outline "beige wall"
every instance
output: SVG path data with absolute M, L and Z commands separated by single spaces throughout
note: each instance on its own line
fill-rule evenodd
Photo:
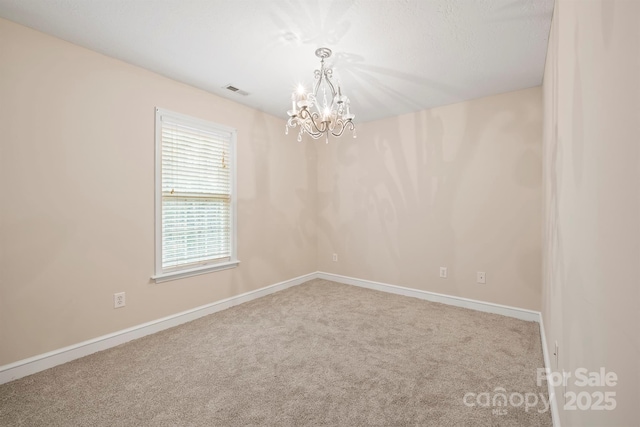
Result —
M 0 209 L 0 366 L 318 270 L 536 310 L 540 305 L 541 119 L 541 89 L 535 88 L 358 125 L 359 138 L 297 143 L 294 135 L 284 136 L 282 120 L 9 22 L 0 19 L 0 132 L 0 178 L 5 184 Z M 160 284 L 150 281 L 154 266 L 154 110 L 156 106 L 238 128 L 239 268 Z M 127 293 L 127 307 L 113 310 L 113 292 Z M 486 285 L 475 284 L 476 270 L 488 273 Z M 449 279 L 438 279 L 438 267 L 448 266 Z M 340 262 L 331 262 L 331 254 L 338 253 Z
M 318 270 L 413 288 L 536 310 L 540 310 L 541 290 L 541 177 L 542 113 L 541 88 L 537 87 L 359 125 L 357 139 L 348 138 L 318 145 Z M 476 283 L 476 271 L 486 271 L 487 283 L 483 286 Z M 439 279 L 439 266 L 448 266 L 448 279 Z M 339 262 L 332 262 L 332 253 L 337 253 Z
M 0 19 L 0 181 L 3 187 L 0 202 L 0 361 L 2 365 L 315 271 L 316 158 L 312 146 L 297 143 L 294 135 L 284 137 L 284 121 L 116 60 Z M 154 271 L 154 110 L 156 106 L 238 128 L 238 254 L 242 264 L 236 269 L 158 284 L 149 280 Z M 126 291 L 127 305 L 124 309 L 113 310 L 113 293 Z
M 558 364 L 551 362 L 553 370 L 572 373 L 579 368 L 596 371 L 603 367 L 618 374 L 619 385 L 602 389 L 575 386 L 574 377 L 568 380 L 567 392 L 614 391 L 618 407 L 613 411 L 561 411 L 562 426 L 637 426 L 640 398 L 640 86 L 640 3 L 636 1 L 575 1 L 557 0 L 555 10 L 544 80 L 544 162 L 543 315 L 548 346 L 552 350 L 556 341 L 559 345 Z M 564 404 L 564 389 L 557 387 L 560 409 Z

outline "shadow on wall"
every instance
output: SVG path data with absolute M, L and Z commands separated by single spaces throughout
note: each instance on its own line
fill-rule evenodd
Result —
M 310 191 L 315 189 L 315 170 L 310 167 L 303 167 L 307 172 L 307 182 L 301 181 L 298 187 L 294 187 L 291 173 L 287 168 L 290 148 L 287 143 L 295 143 L 294 139 L 283 137 L 273 142 L 274 131 L 269 131 L 264 112 L 255 111 L 250 135 L 241 141 L 249 145 L 249 151 L 238 146 L 238 179 L 240 187 L 240 176 L 252 175 L 253 198 L 239 198 L 237 207 L 238 211 L 238 257 L 241 263 L 232 281 L 233 292 L 245 291 L 275 283 L 298 274 L 298 269 L 303 267 L 308 248 L 313 246 L 315 221 L 313 197 Z M 284 211 L 289 209 L 300 210 L 294 222 Z M 313 153 L 307 153 L 307 164 L 313 164 Z
M 452 130 L 447 132 L 442 116 L 431 110 L 362 125 L 356 141 L 337 144 L 334 155 L 338 165 L 333 169 L 332 188 L 318 193 L 319 231 L 337 251 L 349 254 L 349 260 L 342 260 L 348 271 L 357 270 L 360 277 L 403 285 L 423 283 L 432 270 L 427 264 L 445 265 L 444 260 L 457 260 L 456 239 L 476 228 L 500 237 L 503 223 L 495 219 L 491 200 L 479 206 L 485 212 L 466 212 L 460 205 L 459 191 L 462 185 L 468 186 L 474 179 L 470 174 L 469 167 L 476 157 L 479 143 L 488 129 L 517 138 L 527 127 L 540 126 L 539 121 L 530 119 L 529 105 L 525 103 L 493 103 L 488 109 L 485 101 L 473 101 L 466 104 L 463 118 L 454 121 L 465 124 L 464 131 Z M 541 186 L 540 159 L 536 150 L 523 149 L 515 167 L 497 176 L 496 181 L 508 174 L 519 186 L 536 187 Z M 502 251 L 513 250 L 515 236 L 495 238 Z M 529 265 L 532 251 L 523 248 L 518 256 L 524 259 L 517 265 Z M 465 217 L 465 230 L 455 229 L 454 220 Z M 504 197 L 492 188 L 487 188 L 487 198 Z M 458 141 L 452 141 L 449 133 L 462 135 Z M 537 290 L 539 284 L 536 280 L 528 285 Z M 478 258 L 488 256 L 478 248 Z M 530 276 L 530 268 L 521 275 Z

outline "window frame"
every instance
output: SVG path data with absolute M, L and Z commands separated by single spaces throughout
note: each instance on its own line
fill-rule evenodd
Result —
M 151 277 L 157 283 L 233 268 L 237 267 L 240 262 L 237 258 L 237 168 L 236 144 L 237 140 L 237 130 L 231 127 L 164 109 L 155 107 L 155 180 L 154 187 L 155 209 L 155 274 Z M 162 264 L 162 179 L 162 116 L 169 117 L 180 123 L 200 129 L 209 129 L 231 133 L 229 152 L 231 170 L 230 183 L 231 191 L 230 214 L 231 232 L 230 255 L 229 260 L 205 262 L 201 265 L 190 267 L 163 269 Z

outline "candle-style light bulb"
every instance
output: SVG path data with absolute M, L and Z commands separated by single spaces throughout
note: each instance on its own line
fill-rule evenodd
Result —
M 304 100 L 308 99 L 307 98 L 306 92 L 304 86 L 301 84 L 299 84 L 297 88 L 297 92 L 299 99 Z
M 324 110 L 323 111 L 323 121 L 327 121 L 331 113 L 331 112 L 328 106 L 325 106 Z

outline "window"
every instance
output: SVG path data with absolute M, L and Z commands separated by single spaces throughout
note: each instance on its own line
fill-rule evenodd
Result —
M 234 129 L 160 109 L 156 109 L 156 269 L 154 279 L 159 282 L 237 266 L 235 216 L 236 197 L 235 190 L 235 149 L 236 133 Z

